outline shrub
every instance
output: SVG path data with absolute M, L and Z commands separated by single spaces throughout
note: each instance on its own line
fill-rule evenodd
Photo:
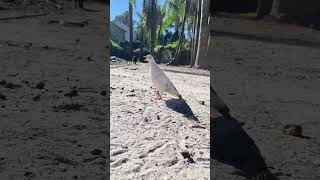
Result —
M 155 50 L 155 58 L 161 63 L 167 63 L 171 61 L 173 57 L 175 52 L 178 45 L 178 41 L 176 41 L 164 46 L 160 45 L 156 47 L 155 46 L 154 52 Z
M 125 47 L 127 46 L 122 46 L 126 44 L 125 42 L 118 42 L 111 40 L 111 49 L 110 54 L 111 56 L 115 56 L 123 59 L 130 60 L 131 60 L 131 58 L 129 52 L 129 48 Z

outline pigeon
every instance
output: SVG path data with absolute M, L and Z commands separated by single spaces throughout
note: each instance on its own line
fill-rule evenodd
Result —
M 165 92 L 171 95 L 176 96 L 180 99 L 182 99 L 182 97 L 173 84 L 163 71 L 160 68 L 155 61 L 152 55 L 149 54 L 149 55 L 144 56 L 146 59 L 150 64 L 150 68 L 151 78 L 152 82 L 159 92 L 158 93 L 158 94 L 161 100 L 161 94 Z
M 227 118 L 227 119 L 231 118 L 231 116 L 229 112 L 230 112 L 230 110 L 223 101 L 217 94 L 215 90 L 213 89 L 211 85 L 210 86 L 210 99 L 212 107 L 216 109 L 219 113 L 223 115 L 223 117 Z
M 133 55 L 132 61 L 135 65 L 136 64 L 138 59 L 138 57 L 134 56 Z

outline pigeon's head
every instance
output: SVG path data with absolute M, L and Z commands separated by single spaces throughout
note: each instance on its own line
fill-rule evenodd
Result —
M 154 57 L 150 54 L 149 54 L 145 56 L 144 55 L 145 61 L 150 62 L 150 61 L 154 61 Z

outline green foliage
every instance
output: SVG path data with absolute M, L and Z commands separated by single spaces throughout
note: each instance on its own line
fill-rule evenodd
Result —
M 186 51 L 190 51 L 191 49 L 190 50 L 191 46 L 190 48 L 190 42 L 186 41 L 183 43 L 182 50 Z
M 174 41 L 176 42 L 173 42 L 169 44 L 164 46 L 162 45 L 158 45 L 155 49 L 154 51 L 157 52 L 160 50 L 165 49 L 172 50 L 176 49 L 178 45 L 178 41 Z
M 120 46 L 120 43 L 112 40 L 110 40 L 110 52 L 111 56 L 116 56 L 121 58 L 125 58 L 125 60 L 128 56 L 128 53 L 124 48 Z
M 157 6 L 157 0 L 143 0 L 142 14 L 140 14 L 141 22 L 141 28 L 143 28 L 144 43 L 150 50 L 150 51 L 154 49 L 154 47 L 158 44 L 157 40 L 158 42 L 157 30 L 159 26 L 159 18 L 161 18 L 161 13 L 159 16 L 159 9 Z
M 111 56 L 114 56 L 125 59 L 130 61 L 131 59 L 131 57 L 129 51 L 129 46 L 124 43 L 117 42 L 117 41 L 112 40 L 110 41 L 111 51 Z M 133 50 L 133 56 L 141 57 L 140 56 L 140 48 L 137 48 Z M 146 48 L 143 48 L 143 56 L 149 54 L 150 54 L 150 50 L 149 52 Z M 136 44 L 136 45 L 134 44 L 135 46 L 139 46 Z
M 159 45 L 154 49 L 155 55 L 156 59 L 157 58 L 160 63 L 167 63 L 172 60 L 173 56 L 174 56 L 175 50 L 176 49 L 178 45 L 178 41 L 174 41 L 176 42 L 173 42 L 167 45 L 163 46 L 164 45 Z
M 129 0 L 129 2 L 134 8 L 136 4 L 136 0 Z
M 178 41 L 176 41 L 171 43 L 167 45 L 166 44 L 166 48 L 171 49 L 176 49 L 178 45 Z
M 156 58 L 158 59 L 159 63 L 167 63 L 171 61 L 173 57 L 172 55 L 172 51 L 171 51 L 167 49 L 164 49 L 158 53 L 156 53 Z
M 157 0 L 143 0 L 142 9 L 141 15 L 139 14 L 141 21 L 138 27 L 138 39 L 143 42 L 143 46 L 152 51 L 154 56 L 158 60 L 162 63 L 166 63 L 172 60 L 179 45 L 178 41 L 181 30 L 183 34 L 182 41 L 179 53 L 183 51 L 190 51 L 190 40 L 193 22 L 192 16 L 188 12 L 186 19 L 186 25 L 182 31 L 184 16 L 186 12 L 186 0 L 165 0 L 162 6 L 157 5 Z M 173 31 L 171 31 L 173 27 Z
M 120 43 L 115 41 L 111 40 L 111 47 L 120 48 L 121 48 Z
M 168 0 L 164 3 L 166 8 L 165 12 L 165 16 L 163 22 L 163 24 L 160 31 L 162 33 L 164 33 L 165 30 L 170 27 L 175 27 L 176 30 L 179 30 L 181 26 L 183 15 L 184 17 L 185 9 L 185 0 Z

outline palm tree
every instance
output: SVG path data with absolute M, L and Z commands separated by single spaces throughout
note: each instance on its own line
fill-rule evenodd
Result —
M 280 18 L 281 14 L 280 16 L 280 0 L 273 0 L 272 5 L 272 6 L 271 10 L 270 15 L 276 18 Z
M 132 58 L 133 52 L 133 7 L 135 4 L 136 3 L 135 0 L 129 0 L 129 35 L 130 33 L 129 38 L 130 38 L 129 43 L 129 53 L 131 58 Z
M 281 18 L 282 14 L 283 15 L 280 11 L 280 6 L 281 0 L 258 0 L 257 17 L 259 19 L 268 14 L 269 14 L 273 17 L 277 19 Z
M 270 13 L 271 8 L 272 0 L 258 0 L 258 4 L 256 14 L 257 19 L 261 19 L 262 18 L 266 15 Z
M 210 0 L 200 0 L 201 4 L 201 11 L 200 25 L 198 31 L 198 44 L 195 62 L 195 67 L 197 67 L 201 66 L 201 62 L 203 62 L 207 57 L 207 49 L 208 41 L 210 37 L 210 27 L 208 23 L 209 14 Z
M 141 22 L 142 26 L 144 29 L 144 41 L 146 45 L 149 49 L 152 54 L 153 51 L 157 41 L 156 38 L 156 33 L 157 35 L 156 29 L 157 25 L 156 6 L 156 0 L 143 0 L 143 5 L 141 17 Z
M 199 32 L 200 27 L 201 9 L 201 1 L 196 0 L 192 0 L 191 3 L 191 10 L 193 18 L 192 36 L 191 51 L 191 58 L 190 65 L 192 68 L 195 64 L 195 62 L 197 51 L 198 46 Z
M 184 13 L 184 14 L 182 22 L 182 26 L 180 31 L 179 36 L 178 46 L 175 53 L 174 60 L 176 60 L 178 56 L 178 55 L 180 52 L 182 44 L 184 39 L 185 27 L 186 20 L 188 15 L 189 5 L 189 0 L 185 0 Z
M 169 1 L 165 0 L 163 5 L 162 6 L 158 6 L 157 8 L 158 14 L 158 22 L 159 24 L 157 36 L 158 36 L 158 42 L 160 42 L 161 34 L 163 33 L 164 29 L 162 27 L 165 16 L 166 11 L 167 7 L 167 2 Z
M 151 0 L 150 6 L 151 10 L 151 17 L 150 32 L 151 44 L 150 48 L 152 54 L 153 52 L 157 42 L 157 34 L 156 36 L 157 32 L 157 0 Z
M 138 15 L 140 19 L 140 24 L 139 22 L 137 29 L 138 27 L 138 35 L 140 42 L 140 59 L 142 59 L 143 51 L 144 46 L 146 37 L 145 31 L 146 27 L 146 20 L 144 16 L 140 13 L 137 13 L 137 15 Z
M 164 5 L 166 5 L 165 16 L 163 20 L 163 23 L 159 32 L 163 33 L 164 31 L 170 27 L 174 27 L 175 31 L 178 32 L 179 36 L 178 45 L 173 59 L 168 63 L 173 65 L 176 61 L 179 53 L 183 44 L 185 28 L 185 25 L 188 15 L 189 0 L 169 0 L 164 2 Z
M 175 51 L 174 57 L 172 62 L 177 59 L 177 58 L 180 53 L 184 43 L 186 25 L 187 29 L 192 29 L 192 22 L 189 26 L 185 24 L 189 22 L 188 18 L 189 18 L 190 0 L 165 0 L 162 6 L 157 6 L 157 0 L 143 0 L 143 8 L 141 16 L 140 14 L 141 23 L 140 25 L 144 32 L 144 36 L 143 39 L 146 45 L 150 50 L 151 54 L 159 43 L 164 32 L 173 27 L 178 38 L 177 47 Z M 197 1 L 193 0 L 191 1 Z
M 164 2 L 165 10 L 165 15 L 161 29 L 161 33 L 162 33 L 168 28 L 174 26 L 174 27 L 177 31 L 180 27 L 181 23 L 181 17 L 185 16 L 184 15 L 184 1 L 186 0 L 167 0 Z

